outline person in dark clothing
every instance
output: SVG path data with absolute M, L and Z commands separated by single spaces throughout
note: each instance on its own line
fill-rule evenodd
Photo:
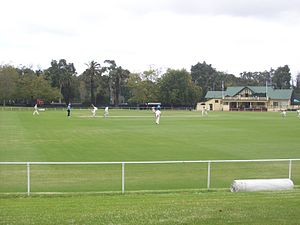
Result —
M 67 113 L 68 119 L 70 117 L 71 109 L 71 103 L 69 103 L 67 107 Z

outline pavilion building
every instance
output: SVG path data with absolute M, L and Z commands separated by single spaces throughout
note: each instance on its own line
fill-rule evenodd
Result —
M 208 91 L 205 97 L 206 101 L 197 104 L 197 110 L 202 110 L 204 106 L 207 110 L 219 111 L 271 111 L 286 110 L 291 107 L 293 89 L 275 89 L 270 86 L 236 86 L 234 87 L 229 87 L 224 91 Z

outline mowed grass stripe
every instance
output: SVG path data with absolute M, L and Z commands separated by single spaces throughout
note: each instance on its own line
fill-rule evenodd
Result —
M 190 225 L 211 224 L 215 225 L 226 224 L 263 225 L 261 224 L 284 225 L 298 225 L 300 218 L 300 189 L 289 192 L 272 192 L 250 193 L 208 192 L 189 192 L 145 194 L 103 195 L 36 196 L 31 198 L 15 197 L 12 196 L 0 198 L 0 224 L 13 225 L 22 224 L 26 225 L 33 224 L 83 224 L 90 225 L 95 224 L 100 225 L 115 224 L 138 225 L 155 225 L 159 224 L 170 225 L 188 224 Z

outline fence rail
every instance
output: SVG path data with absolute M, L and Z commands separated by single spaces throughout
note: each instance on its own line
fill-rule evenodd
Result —
M 211 176 L 212 172 L 211 171 L 212 163 L 233 163 L 266 162 L 288 162 L 288 169 L 287 176 L 290 180 L 292 176 L 292 161 L 300 161 L 300 159 L 251 159 L 249 160 L 201 160 L 179 161 L 139 161 L 117 162 L 0 162 L 0 165 L 26 165 L 27 181 L 27 195 L 29 196 L 31 192 L 30 168 L 31 165 L 121 165 L 121 192 L 125 194 L 125 165 L 136 164 L 167 164 L 198 163 L 207 163 L 207 190 L 211 189 Z

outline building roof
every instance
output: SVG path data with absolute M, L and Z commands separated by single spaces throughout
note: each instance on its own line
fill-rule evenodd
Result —
M 225 97 L 232 97 L 236 95 L 243 90 L 243 89 L 248 88 L 254 92 L 256 94 L 266 94 L 266 90 L 267 92 L 267 96 L 272 99 L 291 99 L 293 90 L 291 89 L 274 89 L 273 87 L 269 86 L 267 87 L 267 91 L 265 86 L 235 86 L 231 87 L 228 87 L 224 93 L 223 93 Z M 218 98 L 222 98 L 222 91 L 208 91 L 205 97 L 207 99 Z
M 293 90 L 291 89 L 275 89 L 268 91 L 268 97 L 270 97 L 272 99 L 291 99 Z
M 208 91 L 206 94 L 205 98 L 211 99 L 218 98 L 222 98 L 222 91 Z

